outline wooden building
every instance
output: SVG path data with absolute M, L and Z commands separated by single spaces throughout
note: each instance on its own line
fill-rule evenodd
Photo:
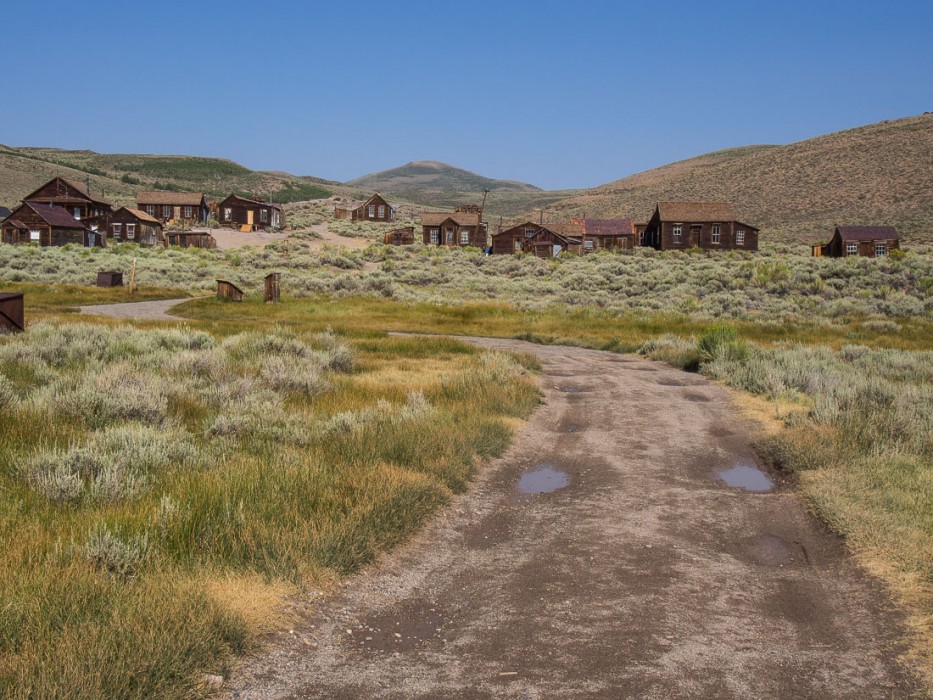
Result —
M 231 282 L 217 279 L 217 298 L 230 301 L 238 302 L 242 302 L 244 294 L 240 288 Z
M 114 287 L 123 287 L 123 271 L 100 271 L 97 276 L 96 286 L 105 288 Z
M 720 202 L 659 202 L 644 231 L 641 245 L 661 250 L 685 250 L 696 247 L 706 250 L 738 250 L 757 251 L 759 228 L 735 220 L 732 204 Z
M 40 188 L 23 198 L 23 203 L 34 203 L 47 204 L 62 208 L 68 211 L 73 218 L 80 221 L 102 217 L 112 213 L 112 207 L 110 203 L 91 194 L 89 187 L 61 177 L 55 177 Z
M 812 246 L 813 256 L 847 257 L 851 256 L 872 257 L 885 257 L 889 251 L 899 249 L 899 234 L 894 226 L 836 226 L 832 239 L 827 244 Z
M 95 232 L 91 231 L 62 207 L 25 201 L 0 223 L 0 236 L 4 243 L 14 244 L 37 243 L 41 246 L 63 246 L 69 243 L 84 246 L 103 246 L 106 242 L 106 232 Z
M 335 218 L 356 221 L 390 222 L 394 220 L 395 209 L 380 193 L 376 193 L 364 202 L 351 202 L 341 207 L 335 206 L 334 213 Z
M 163 228 L 161 222 L 143 211 L 126 207 L 122 207 L 110 216 L 110 226 L 111 238 L 116 243 L 136 243 L 146 246 L 154 246 L 163 244 Z
M 218 213 L 219 225 L 224 228 L 238 229 L 243 232 L 251 232 L 259 230 L 274 230 L 283 228 L 285 224 L 284 212 L 281 206 L 267 202 L 262 202 L 232 194 L 218 204 Z
M 492 254 L 508 254 L 524 252 L 524 241 L 532 238 L 542 226 L 533 222 L 529 221 L 500 231 L 492 235 Z
M 481 215 L 478 211 L 474 212 L 457 211 L 448 213 L 425 212 L 422 216 L 423 241 L 425 245 L 455 247 L 473 246 L 483 248 L 487 246 L 487 231 L 486 224 L 480 221 Z
M 137 209 L 158 220 L 165 225 L 175 225 L 183 227 L 190 227 L 207 223 L 210 215 L 210 208 L 203 193 L 185 192 L 157 191 L 142 191 L 137 194 Z
M 384 234 L 384 244 L 389 245 L 394 245 L 398 246 L 403 245 L 410 245 L 414 244 L 414 226 L 395 229 Z
M 548 258 L 555 257 L 564 252 L 583 254 L 583 243 L 582 238 L 566 234 L 556 229 L 560 227 L 552 225 L 541 225 L 533 235 L 525 239 L 523 245 L 524 252 L 532 254 L 538 257 Z
M 9 333 L 16 333 L 25 330 L 24 301 L 23 293 L 17 292 L 2 292 L 0 295 L 0 334 Z
M 571 218 L 569 226 L 565 227 L 562 232 L 567 235 L 581 238 L 584 253 L 594 252 L 600 250 L 630 250 L 634 248 L 635 242 L 635 231 L 634 222 L 630 219 L 591 219 L 583 218 Z
M 187 248 L 191 247 L 198 248 L 212 249 L 217 247 L 217 242 L 215 238 L 206 231 L 186 231 L 168 230 L 163 233 L 166 246 L 175 246 L 183 248 Z

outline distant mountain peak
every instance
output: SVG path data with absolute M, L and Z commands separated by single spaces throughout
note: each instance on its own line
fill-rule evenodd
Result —
M 480 193 L 484 190 L 518 192 L 541 192 L 540 188 L 527 183 L 489 178 L 443 162 L 431 160 L 417 160 L 398 167 L 362 176 L 346 183 L 352 186 L 367 190 L 373 190 L 401 196 L 429 191 L 447 193 Z

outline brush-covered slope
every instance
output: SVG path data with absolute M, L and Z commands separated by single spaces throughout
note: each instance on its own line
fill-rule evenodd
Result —
M 47 148 L 17 148 L 0 146 L 0 205 L 11 206 L 52 177 L 59 175 L 84 183 L 90 180 L 91 190 L 118 205 L 135 203 L 136 191 L 156 189 L 203 192 L 218 199 L 231 192 L 283 202 L 304 200 L 329 196 L 331 189 L 328 182 L 317 178 L 299 177 L 285 173 L 253 171 L 232 161 L 215 158 L 184 156 L 102 154 L 86 150 L 67 150 Z
M 892 224 L 908 239 L 933 237 L 933 113 L 920 116 L 888 121 L 781 146 L 751 146 L 712 153 L 640 173 L 576 195 L 554 204 L 549 211 L 548 218 L 561 218 L 584 212 L 591 217 L 623 216 L 646 221 L 658 200 L 723 200 L 733 202 L 739 219 L 761 227 L 765 236 L 772 239 L 827 240 L 835 224 Z

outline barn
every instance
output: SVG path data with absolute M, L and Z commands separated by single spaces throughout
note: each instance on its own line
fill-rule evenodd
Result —
M 37 243 L 41 246 L 63 246 L 69 243 L 84 246 L 103 246 L 106 242 L 106 233 L 91 231 L 62 207 L 25 201 L 0 223 L 0 234 L 4 243 L 13 244 Z
M 721 202 L 659 202 L 642 235 L 641 245 L 659 250 L 685 250 L 696 247 L 706 250 L 735 250 L 758 251 L 759 228 L 736 221 L 731 203 Z
M 284 212 L 281 206 L 268 202 L 264 202 L 243 197 L 232 193 L 218 205 L 218 211 L 219 225 L 224 228 L 238 229 L 244 232 L 251 232 L 259 230 L 274 230 L 283 228 L 285 224 Z
M 894 226 L 836 226 L 832 239 L 826 244 L 813 246 L 813 256 L 846 257 L 854 256 L 867 257 L 884 257 L 892 250 L 899 250 L 899 234 Z
M 117 243 L 131 242 L 146 246 L 162 245 L 163 241 L 163 228 L 161 222 L 143 211 L 126 207 L 122 207 L 111 215 L 111 236 L 113 241 Z

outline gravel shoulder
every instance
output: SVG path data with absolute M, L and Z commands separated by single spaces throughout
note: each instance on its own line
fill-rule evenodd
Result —
M 532 352 L 542 360 L 545 403 L 521 430 L 505 456 L 485 467 L 468 493 L 458 497 L 407 545 L 353 578 L 333 597 L 293 600 L 298 620 L 292 629 L 270 636 L 261 653 L 245 661 L 228 686 L 229 698 L 822 698 L 909 697 L 919 690 L 913 677 L 895 660 L 902 651 L 903 623 L 879 583 L 858 569 L 836 538 L 808 514 L 793 486 L 768 473 L 776 488 L 762 493 L 727 486 L 719 471 L 757 465 L 750 446 L 759 426 L 742 418 L 723 389 L 699 377 L 638 358 L 576 348 L 541 346 L 512 340 L 471 339 L 478 346 Z

